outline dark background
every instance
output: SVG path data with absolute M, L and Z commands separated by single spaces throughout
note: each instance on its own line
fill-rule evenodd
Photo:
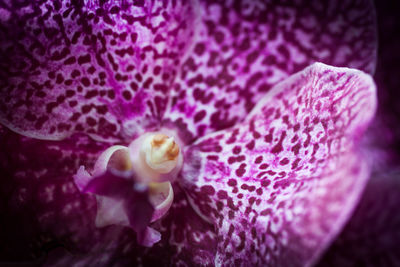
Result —
M 377 12 L 378 32 L 379 41 L 378 48 L 378 62 L 374 78 L 377 85 L 379 105 L 377 115 L 367 134 L 370 139 L 370 146 L 383 153 L 375 153 L 373 163 L 373 172 L 372 177 L 352 217 L 336 240 L 324 255 L 317 267 L 336 266 L 352 266 L 356 267 L 375 266 L 383 267 L 400 266 L 400 12 L 400 1 L 375 0 L 375 4 Z
M 377 11 L 379 44 L 378 45 L 378 61 L 375 78 L 378 88 L 378 96 L 379 100 L 378 117 L 387 128 L 393 133 L 391 142 L 387 142 L 387 148 L 392 150 L 398 155 L 400 152 L 400 67 L 400 1 L 376 0 L 375 3 Z M 398 165 L 398 161 L 393 163 Z

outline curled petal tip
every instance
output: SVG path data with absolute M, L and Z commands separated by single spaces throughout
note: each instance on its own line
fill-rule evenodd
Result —
M 149 186 L 149 191 L 150 201 L 155 209 L 152 217 L 151 222 L 153 222 L 161 218 L 170 208 L 173 202 L 174 196 L 174 192 L 172 186 L 170 182 L 166 182 L 162 183 L 151 183 Z
M 76 174 L 72 176 L 76 185 L 81 192 L 85 190 L 84 189 L 90 181 L 92 178 L 92 177 L 86 170 L 84 166 L 80 166 Z
M 148 247 L 152 247 L 153 245 L 161 240 L 161 233 L 154 229 L 148 226 L 140 239 L 138 234 L 138 243 L 143 246 Z

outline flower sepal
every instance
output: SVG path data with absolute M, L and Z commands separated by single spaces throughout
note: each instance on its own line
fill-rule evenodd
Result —
M 82 165 L 74 177 L 75 184 L 81 192 L 95 195 L 97 202 L 97 210 L 95 224 L 98 228 L 114 225 L 126 226 L 131 228 L 137 233 L 137 240 L 140 245 L 150 247 L 161 239 L 161 234 L 157 231 L 148 226 L 149 224 L 156 221 L 166 214 L 171 206 L 173 199 L 173 189 L 169 182 L 158 183 L 154 182 L 150 183 L 143 183 L 136 178 L 136 174 L 132 166 L 127 147 L 121 146 L 112 146 L 103 152 L 99 157 L 95 164 L 91 175 Z

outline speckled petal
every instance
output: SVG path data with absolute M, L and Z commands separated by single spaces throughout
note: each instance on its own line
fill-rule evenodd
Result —
M 123 1 L 58 1 L 26 1 L 20 2 L 10 1 L 1 5 L 0 10 L 9 16 L 1 15 L 0 26 L 0 123 L 21 134 L 41 139 L 54 140 L 62 139 L 75 132 L 84 132 L 100 140 L 113 140 L 130 139 L 146 129 L 156 127 L 165 110 L 170 85 L 176 74 L 181 57 L 187 47 L 193 27 L 193 4 L 188 1 L 134 1 L 134 4 L 127 4 Z
M 263 1 L 254 0 L 234 1 L 213 1 L 203 0 L 201 4 L 201 12 L 195 39 L 191 49 L 180 70 L 166 120 L 174 123 L 182 129 L 187 129 L 186 139 L 190 140 L 214 131 L 226 128 L 244 119 L 261 97 L 277 83 L 314 62 L 323 62 L 330 65 L 357 68 L 372 74 L 375 68 L 377 40 L 374 8 L 370 0 L 337 0 Z
M 317 266 L 323 267 L 330 266 L 364 266 L 368 267 L 379 266 L 400 266 L 400 256 L 399 252 L 400 244 L 400 216 L 399 212 L 400 202 L 400 174 L 398 170 L 391 173 L 381 169 L 378 173 L 374 174 L 366 189 L 360 202 L 350 220 L 342 232 L 329 249 Z
M 95 198 L 89 194 L 82 194 L 74 184 L 74 175 L 79 166 L 84 165 L 91 170 L 99 156 L 107 147 L 86 137 L 73 137 L 59 142 L 36 140 L 20 136 L 0 125 L 0 210 L 1 214 L 0 243 L 0 262 L 25 262 L 40 266 L 47 254 L 55 248 L 66 248 L 65 254 L 57 254 L 53 260 L 60 265 L 49 263 L 49 266 L 71 266 L 70 262 L 85 262 L 93 264 L 99 263 L 108 266 L 137 266 L 139 262 L 147 266 L 169 266 L 174 263 L 190 266 L 201 264 L 211 264 L 216 250 L 214 227 L 200 219 L 187 202 L 185 195 L 178 187 L 173 189 L 175 194 L 173 205 L 163 218 L 149 227 L 161 233 L 162 239 L 150 248 L 138 245 L 137 237 L 131 228 L 115 225 L 99 228 L 95 224 L 97 206 Z M 150 229 L 152 235 L 145 237 L 143 245 L 157 241 L 157 233 Z
M 95 228 L 96 204 L 94 197 L 82 194 L 75 185 L 72 177 L 80 165 L 84 164 L 91 169 L 99 155 L 106 147 L 87 137 L 74 136 L 60 142 L 36 140 L 20 136 L 0 126 L 0 185 L 2 224 L 0 231 L 1 238 L 0 247 L 0 261 L 5 262 L 28 260 L 44 256 L 49 249 L 58 246 L 63 246 L 74 251 L 89 249 L 95 240 L 105 232 Z
M 375 86 L 370 76 L 358 70 L 332 67 L 321 63 L 316 63 L 275 86 L 262 100 L 244 122 L 232 128 L 203 137 L 185 151 L 185 163 L 180 181 L 187 192 L 193 206 L 204 218 L 214 224 L 218 232 L 218 250 L 216 263 L 228 266 L 232 265 L 289 266 L 307 266 L 313 263 L 341 229 L 356 203 L 369 176 L 367 164 L 358 153 L 358 142 L 374 114 L 376 106 Z
M 187 197 L 180 187 L 175 184 L 174 189 L 174 201 L 171 208 L 165 216 L 154 228 L 158 229 L 162 234 L 162 239 L 158 248 L 161 252 L 165 247 L 169 247 L 170 253 L 167 258 L 164 265 L 185 266 L 214 266 L 215 257 L 217 248 L 217 238 L 215 229 L 213 225 L 201 219 L 198 215 L 192 208 L 188 201 Z
M 207 223 L 200 219 L 187 202 L 185 195 L 178 187 L 174 187 L 176 198 L 170 210 L 162 220 L 152 226 L 156 229 L 161 232 L 161 240 L 150 248 L 146 248 L 137 245 L 131 231 L 115 231 L 113 237 L 118 243 L 105 245 L 102 250 L 89 253 L 74 255 L 66 251 L 61 251 L 62 254 L 54 252 L 50 254 L 46 261 L 45 266 L 76 266 L 137 266 L 141 265 L 146 266 L 214 266 L 214 258 L 216 250 L 216 236 L 212 225 Z

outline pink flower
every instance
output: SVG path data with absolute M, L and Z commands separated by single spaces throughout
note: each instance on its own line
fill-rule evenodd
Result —
M 23 256 L 32 251 L 38 256 L 59 245 L 69 251 L 53 251 L 47 259 L 47 264 L 132 265 L 211 265 L 308 266 L 316 263 L 352 214 L 370 175 L 370 165 L 359 143 L 374 114 L 376 107 L 376 88 L 370 75 L 374 71 L 376 55 L 376 37 L 374 11 L 369 1 L 244 1 L 142 1 L 104 2 L 71 0 L 5 3 L 0 6 L 1 22 L 0 121 L 6 128 L 1 129 L 3 151 L 1 159 L 8 201 L 6 212 L 18 214 L 16 225 L 30 224 L 30 232 L 20 234 L 32 247 L 20 249 Z

